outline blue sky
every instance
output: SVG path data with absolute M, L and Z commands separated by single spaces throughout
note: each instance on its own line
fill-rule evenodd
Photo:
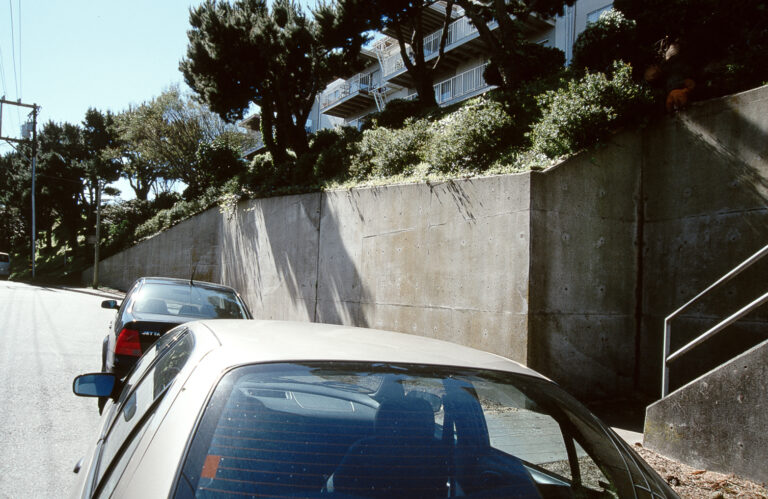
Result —
M 134 0 L 129 2 L 113 0 L 12 0 L 0 2 L 0 46 L 4 85 L 0 90 L 8 99 L 41 105 L 40 123 L 48 121 L 80 123 L 89 107 L 119 112 L 132 103 L 138 103 L 151 98 L 173 83 L 181 83 L 183 79 L 178 69 L 178 62 L 185 55 L 189 7 L 200 1 L 182 0 Z M 4 105 L 3 135 L 16 135 L 18 131 L 18 111 Z M 14 11 L 11 25 L 11 7 Z M 21 110 L 23 120 L 26 112 Z
M 201 4 L 200 0 L 0 0 L 0 95 L 5 95 L 6 99 L 38 104 L 42 107 L 38 123 L 50 121 L 80 123 L 89 107 L 120 112 L 133 103 L 140 103 L 157 95 L 170 85 L 184 82 L 177 65 L 186 53 L 189 7 Z M 28 110 L 3 106 L 2 136 L 18 136 L 20 120 L 25 121 Z M 0 154 L 7 152 L 10 146 L 1 143 Z M 302 5 L 314 5 L 314 0 L 301 0 Z

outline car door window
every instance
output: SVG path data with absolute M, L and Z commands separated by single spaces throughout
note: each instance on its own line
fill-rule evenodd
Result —
M 118 310 L 118 316 L 122 316 L 122 315 L 128 308 L 130 304 L 135 296 L 135 294 L 140 286 L 140 283 L 135 283 L 132 287 L 128 292 L 122 302 Z
M 142 424 L 134 432 L 127 442 L 123 450 L 112 466 L 110 472 L 106 474 L 100 485 L 97 498 L 108 498 L 114 490 L 137 446 L 148 426 L 149 421 L 153 418 L 145 418 Z
M 106 485 L 114 485 L 127 464 L 138 440 L 138 435 L 153 415 L 153 411 L 166 391 L 188 359 L 193 349 L 194 343 L 193 336 L 185 330 L 181 330 L 179 334 L 171 335 L 170 339 L 158 348 L 154 348 L 148 359 L 142 359 L 146 365 L 135 371 L 128 382 L 138 380 L 134 388 L 128 384 L 122 393 L 112 425 L 104 441 L 97 474 L 99 482 L 107 477 L 108 481 L 100 487 L 100 493 L 104 492 Z
M 502 407 L 484 406 L 483 409 L 487 422 L 491 446 L 541 468 L 572 483 L 577 483 L 593 491 L 602 493 L 606 492 L 601 484 L 611 483 L 579 443 L 565 433 L 559 423 L 549 415 L 531 408 L 517 408 L 513 411 Z
M 486 422 L 491 447 L 506 455 L 514 456 L 528 466 L 528 471 L 538 483 L 539 488 L 546 491 L 550 487 L 554 490 L 567 486 L 578 494 L 589 497 L 620 497 L 616 487 L 578 440 L 584 440 L 584 436 L 564 413 L 540 406 L 525 394 L 513 387 L 480 382 L 475 384 Z M 623 461 L 618 454 L 607 449 L 614 462 L 619 463 L 618 468 L 623 469 Z

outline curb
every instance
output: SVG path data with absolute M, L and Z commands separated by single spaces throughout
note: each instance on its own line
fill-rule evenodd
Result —
M 69 287 L 63 286 L 56 286 L 57 289 L 85 294 L 88 294 L 96 296 L 100 296 L 106 298 L 117 298 L 121 299 L 125 297 L 125 293 L 119 291 L 106 288 L 96 288 L 98 289 L 88 288 Z

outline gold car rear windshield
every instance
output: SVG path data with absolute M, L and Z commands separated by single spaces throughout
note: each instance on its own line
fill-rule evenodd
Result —
M 326 497 L 334 495 L 340 497 L 625 497 L 663 491 L 652 475 L 578 403 L 549 381 L 508 373 L 428 366 L 329 362 L 261 364 L 237 368 L 224 377 L 214 393 L 190 447 L 176 489 L 176 497 Z

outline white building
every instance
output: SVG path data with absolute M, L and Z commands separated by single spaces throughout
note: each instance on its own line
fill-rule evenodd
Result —
M 347 75 L 330 84 L 317 98 L 305 127 L 311 132 L 340 125 L 360 127 L 370 113 L 384 109 L 390 100 L 415 98 L 417 94 L 401 56 L 398 42 L 392 33 L 383 32 L 383 37 L 375 41 L 371 48 L 361 52 L 367 60 L 367 67 L 357 74 Z M 477 31 L 460 8 L 454 8 L 454 19 L 449 26 L 443 61 L 434 85 L 436 99 L 439 105 L 446 106 L 468 99 L 492 89 L 483 79 L 483 72 L 488 60 L 487 50 Z M 557 48 L 564 52 L 567 64 L 571 60 L 573 46 L 577 36 L 585 29 L 588 23 L 596 21 L 602 12 L 611 8 L 613 0 L 577 0 L 573 6 L 565 8 L 564 15 L 548 20 L 531 17 L 529 41 Z M 438 2 L 427 9 L 423 18 L 425 31 L 432 31 L 424 38 L 425 60 L 429 61 L 437 58 L 445 11 L 444 2 Z M 495 22 L 488 26 L 495 29 Z

